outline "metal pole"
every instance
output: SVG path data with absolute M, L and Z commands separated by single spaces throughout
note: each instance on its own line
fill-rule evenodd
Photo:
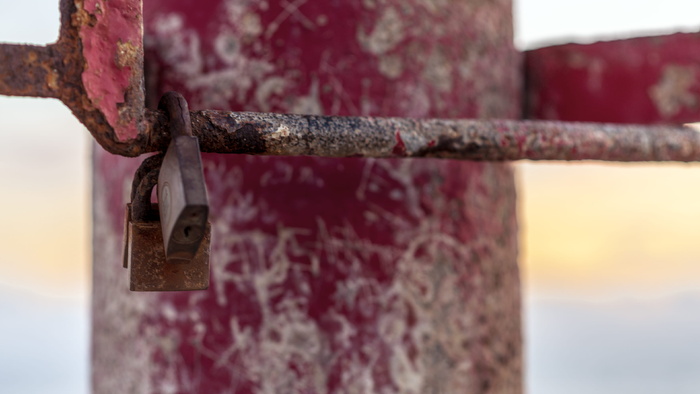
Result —
M 210 290 L 204 292 L 141 294 L 127 292 L 125 273 L 119 260 L 125 192 L 119 187 L 130 183 L 138 163 L 97 149 L 94 156 L 94 206 L 93 391 L 97 393 L 131 392 L 254 393 L 522 393 L 521 308 L 517 253 L 515 182 L 510 164 L 444 160 L 387 160 L 204 154 L 203 163 L 209 194 L 212 230 Z M 209 0 L 196 2 L 144 1 L 147 96 L 160 97 L 164 91 L 180 91 L 193 109 L 217 108 L 245 111 L 354 116 L 344 118 L 192 112 L 193 131 L 210 150 L 286 154 L 274 146 L 289 146 L 307 154 L 352 155 L 359 139 L 344 139 L 345 149 L 332 136 L 351 137 L 363 118 L 375 123 L 375 115 L 414 118 L 517 118 L 519 111 L 519 55 L 512 46 L 511 2 L 470 0 L 288 1 Z M 167 141 L 158 127 L 166 124 L 157 112 L 147 112 L 151 129 L 146 139 L 156 151 Z M 387 123 L 385 132 L 366 124 L 363 133 L 378 132 L 382 154 L 392 154 L 396 135 Z M 340 121 L 343 132 L 311 134 L 331 126 Z M 269 119 L 291 119 L 288 132 Z M 407 135 L 406 148 L 413 149 L 413 139 Z
M 647 161 L 676 161 L 687 162 L 700 160 L 700 133 L 688 127 L 627 125 L 547 121 L 419 119 L 370 117 L 349 117 L 213 111 L 200 111 L 191 113 L 195 135 L 199 136 L 201 149 L 205 152 L 255 154 L 264 155 L 340 157 L 426 157 L 484 161 L 528 160 L 597 160 L 630 162 Z M 168 142 L 168 134 L 161 131 L 164 127 L 158 124 L 148 150 L 161 150 Z

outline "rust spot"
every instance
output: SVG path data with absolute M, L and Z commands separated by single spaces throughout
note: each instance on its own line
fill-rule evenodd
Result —
M 53 56 L 54 46 L 47 47 L 7 44 L 0 44 L 0 94 L 23 96 L 57 97 L 58 77 L 55 71 L 57 61 Z
M 144 122 L 144 118 L 155 118 L 150 114 L 144 113 L 140 37 L 140 0 L 115 0 L 108 3 L 91 0 L 92 13 L 84 0 L 60 0 L 61 26 L 59 39 L 55 44 L 40 46 L 0 44 L 0 94 L 19 96 L 59 98 L 87 128 L 100 145 L 109 152 L 126 156 L 137 156 L 146 152 L 143 148 L 149 145 L 152 124 Z M 126 38 L 122 42 L 117 39 L 121 34 Z
M 477 142 L 469 142 L 465 145 L 463 145 L 463 141 L 461 137 L 453 137 L 441 136 L 436 143 L 432 141 L 424 148 L 417 152 L 415 156 L 431 156 L 449 154 L 453 154 L 463 152 L 467 154 L 472 154 L 477 152 L 482 148 Z
M 59 83 L 58 85 L 59 77 L 56 71 L 56 70 L 49 66 L 45 64 L 41 66 L 45 69 L 46 73 L 45 82 L 47 87 L 48 86 L 51 90 L 55 90 L 59 88 Z
M 253 153 L 262 153 L 266 152 L 265 143 L 261 132 L 257 128 L 250 124 L 247 124 L 242 127 L 234 131 L 238 138 L 241 150 Z
M 130 235 L 132 245 L 128 249 L 131 253 L 125 258 L 129 269 L 130 291 L 179 291 L 204 290 L 209 287 L 210 268 L 209 263 L 211 236 L 211 226 L 207 223 L 204 239 L 200 245 L 195 259 L 188 263 L 176 264 L 165 260 L 160 220 L 151 222 L 133 222 L 128 224 L 128 231 Z
M 115 64 L 120 68 L 137 66 L 140 58 L 140 53 L 139 49 L 130 42 L 123 42 L 120 40 L 117 44 L 117 50 L 115 56 Z
M 96 16 L 91 14 L 84 9 L 84 0 L 75 0 L 75 11 L 71 15 L 71 27 L 78 28 L 82 26 L 88 26 L 93 27 L 97 24 L 97 20 Z
M 205 113 L 191 112 L 192 118 L 193 130 L 199 139 L 200 147 L 203 152 L 212 151 L 216 151 L 215 147 L 227 146 L 227 152 L 232 153 L 263 154 L 267 152 L 265 137 L 260 127 L 250 123 L 240 123 L 225 114 L 207 110 Z

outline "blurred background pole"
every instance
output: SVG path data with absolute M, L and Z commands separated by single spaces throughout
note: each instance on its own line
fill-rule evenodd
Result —
M 94 151 L 94 241 L 92 383 L 95 393 L 133 392 L 138 393 L 291 393 L 390 392 L 413 393 L 517 393 L 522 391 L 522 349 L 515 190 L 511 165 L 504 163 L 476 163 L 445 160 L 333 159 L 205 154 L 204 163 L 212 209 L 212 287 L 204 293 L 130 293 L 120 261 L 123 209 L 137 160 L 113 156 L 96 147 Z M 361 1 L 277 0 L 268 1 L 212 0 L 193 2 L 150 0 L 144 3 L 147 102 L 152 105 L 164 91 L 177 90 L 188 99 L 191 110 L 216 109 L 335 115 L 465 118 L 518 118 L 520 107 L 520 59 L 512 44 L 511 0 L 365 0 Z

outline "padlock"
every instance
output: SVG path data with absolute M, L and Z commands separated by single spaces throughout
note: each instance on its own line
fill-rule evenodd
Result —
M 206 224 L 198 249 L 191 260 L 167 260 L 165 255 L 161 224 L 157 205 L 150 202 L 152 190 L 157 182 L 159 169 L 153 163 L 160 164 L 161 157 L 154 156 L 146 159 L 136 174 L 132 191 L 132 202 L 126 206 L 125 223 L 124 266 L 129 269 L 130 291 L 178 291 L 207 289 L 209 284 L 209 255 L 211 235 L 210 224 Z
M 203 173 L 198 139 L 192 135 L 190 118 L 187 103 L 179 93 L 167 92 L 160 100 L 159 109 L 165 111 L 169 119 L 169 127 L 172 138 L 163 160 L 158 180 L 158 196 L 165 251 L 168 261 L 179 260 L 191 260 L 197 252 L 205 234 L 208 221 L 208 198 Z

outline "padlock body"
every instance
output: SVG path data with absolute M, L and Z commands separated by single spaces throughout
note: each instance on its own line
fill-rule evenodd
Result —
M 185 136 L 179 136 L 172 140 L 164 158 L 160 171 L 158 182 L 158 198 L 165 252 L 168 260 L 190 260 L 195 256 L 203 239 L 208 219 L 208 200 L 203 175 L 198 141 L 195 137 Z
M 206 224 L 201 243 L 193 259 L 186 262 L 166 261 L 163 243 L 161 223 L 157 221 L 145 222 L 138 222 L 128 221 L 127 226 L 125 255 L 129 273 L 130 291 L 175 291 L 204 290 L 208 288 L 210 271 L 209 260 L 211 237 L 211 228 L 209 223 Z

